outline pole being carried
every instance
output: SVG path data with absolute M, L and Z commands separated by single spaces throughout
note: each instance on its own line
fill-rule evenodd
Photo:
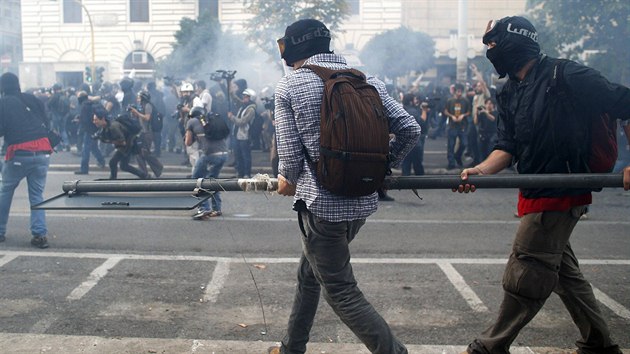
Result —
M 135 180 L 69 181 L 64 182 L 62 189 L 67 193 L 110 192 L 193 192 L 200 189 L 207 191 L 275 191 L 277 187 L 277 179 L 262 175 L 258 175 L 253 178 L 233 179 L 173 179 Z M 623 187 L 623 176 L 619 174 L 538 174 L 534 175 L 501 175 L 469 176 L 467 184 L 475 185 L 477 189 L 486 188 L 582 188 L 589 189 Z M 387 177 L 384 184 L 386 189 L 394 190 L 417 189 L 449 189 L 456 188 L 463 182 L 458 175 L 433 175 L 424 176 Z

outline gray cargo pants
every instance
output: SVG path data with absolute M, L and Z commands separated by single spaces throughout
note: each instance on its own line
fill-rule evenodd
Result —
M 328 222 L 315 216 L 308 211 L 299 211 L 298 218 L 302 235 L 303 250 L 298 269 L 298 282 L 292 310 L 289 320 L 287 334 L 282 341 L 281 353 L 305 353 L 307 343 L 318 305 L 321 289 L 325 299 L 339 317 L 367 347 L 373 353 L 390 354 L 407 353 L 405 346 L 396 339 L 385 321 L 365 298 L 357 285 L 350 262 L 349 244 L 364 224 L 364 219 L 345 222 Z

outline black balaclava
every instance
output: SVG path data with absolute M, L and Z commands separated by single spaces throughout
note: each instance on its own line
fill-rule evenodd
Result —
M 330 32 L 322 22 L 314 19 L 303 19 L 295 22 L 287 27 L 283 39 L 285 43 L 285 49 L 282 57 L 285 61 L 287 66 L 292 66 L 296 61 L 307 58 L 313 55 L 321 53 L 331 53 L 330 48 L 330 43 L 331 39 Z
M 483 42 L 485 45 L 494 40 L 496 46 L 487 50 L 486 56 L 491 62 L 502 79 L 507 73 L 513 80 L 516 74 L 526 63 L 540 55 L 540 47 L 538 43 L 538 35 L 534 26 L 527 19 L 517 16 L 512 17 L 505 17 L 497 21 L 493 28 L 483 36 Z
M 15 95 L 21 92 L 19 81 L 18 77 L 12 73 L 8 72 L 0 75 L 0 95 Z

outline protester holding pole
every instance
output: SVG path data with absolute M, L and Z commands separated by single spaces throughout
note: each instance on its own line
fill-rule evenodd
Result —
M 536 29 L 527 19 L 515 16 L 489 22 L 483 41 L 487 48 L 487 56 L 501 77 L 509 76 L 509 80 L 498 97 L 498 143 L 485 161 L 461 172 L 462 181 L 466 181 L 470 175 L 494 174 L 516 162 L 519 174 L 537 174 L 610 172 L 616 158 L 614 151 L 591 157 L 617 144 L 606 140 L 607 135 L 597 136 L 598 132 L 607 130 L 613 118 L 630 119 L 630 89 L 610 82 L 597 71 L 572 61 L 550 58 L 541 54 Z M 580 354 L 622 353 L 610 337 L 610 332 L 599 308 L 590 284 L 583 276 L 569 241 L 572 231 L 592 200 L 591 189 L 557 187 L 553 188 L 520 188 L 518 200 L 518 214 L 522 216 L 503 277 L 504 296 L 496 322 L 475 339 L 467 348 L 467 353 L 509 353 L 509 348 L 521 329 L 533 319 L 553 291 L 560 296 L 582 336 L 576 343 Z M 464 182 L 456 190 L 466 193 L 475 191 L 475 185 Z M 624 186 L 627 190 L 630 179 L 630 166 L 624 170 Z

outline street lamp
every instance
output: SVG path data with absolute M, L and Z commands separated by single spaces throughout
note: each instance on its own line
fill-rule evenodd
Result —
M 91 77 L 94 78 L 96 73 L 95 72 L 95 49 L 94 30 L 92 20 L 89 12 L 85 5 L 82 2 L 82 0 L 73 0 L 76 2 L 82 7 L 86 14 L 90 25 L 91 41 L 91 50 L 92 54 L 91 63 L 90 69 L 91 67 Z

